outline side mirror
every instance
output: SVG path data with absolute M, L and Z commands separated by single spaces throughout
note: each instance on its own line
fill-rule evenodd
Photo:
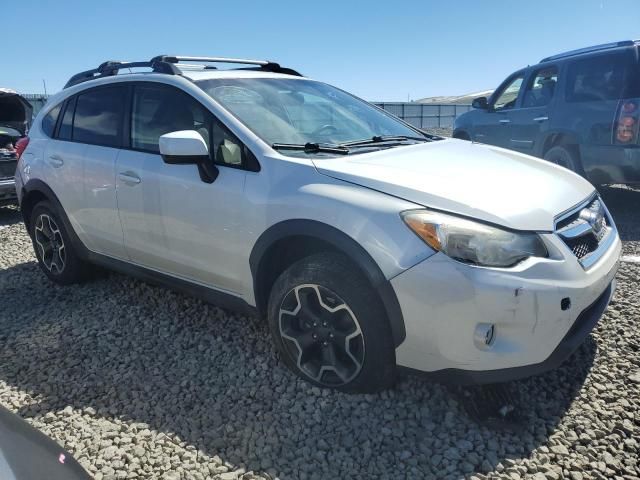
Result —
M 479 98 L 475 98 L 472 102 L 472 108 L 479 109 L 484 109 L 484 110 L 488 109 L 488 102 L 486 97 L 477 97 Z
M 159 150 L 164 162 L 168 164 L 192 164 L 197 165 L 200 177 L 205 183 L 212 183 L 217 177 L 219 172 L 210 157 L 208 147 L 201 135 L 196 130 L 185 130 L 167 133 L 159 137 Z

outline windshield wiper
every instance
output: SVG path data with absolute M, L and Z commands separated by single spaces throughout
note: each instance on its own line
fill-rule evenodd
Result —
M 304 144 L 272 143 L 271 148 L 278 150 L 293 150 L 302 151 L 305 153 L 324 153 L 347 154 L 349 153 L 349 149 L 345 145 L 322 144 L 312 142 L 308 142 Z
M 410 136 L 398 135 L 400 136 L 392 135 L 376 135 L 368 139 L 358 140 L 342 143 L 338 145 L 345 147 L 376 144 L 376 143 L 399 142 L 409 140 L 413 140 L 425 142 L 430 141 L 425 137 Z

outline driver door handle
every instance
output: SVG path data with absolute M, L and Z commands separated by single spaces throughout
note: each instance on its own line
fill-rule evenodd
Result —
M 547 121 L 548 120 L 548 116 L 541 116 L 533 119 L 534 121 L 539 122 Z
M 501 119 L 498 121 L 502 124 L 507 124 L 511 122 L 509 119 Z
M 128 171 L 124 171 L 126 172 L 120 172 L 119 175 L 119 179 L 124 183 L 131 186 L 141 183 L 141 180 L 139 176 L 137 176 L 134 172 Z

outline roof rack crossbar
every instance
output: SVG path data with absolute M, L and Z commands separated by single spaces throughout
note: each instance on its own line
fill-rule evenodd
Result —
M 547 57 L 543 58 L 540 63 L 577 55 L 611 49 L 620 47 L 631 46 L 635 45 L 635 42 L 631 40 L 626 40 L 624 41 L 614 42 L 592 46 L 569 51 Z
M 280 66 L 278 63 L 265 60 L 242 59 L 238 58 L 216 57 L 179 56 L 161 55 L 153 58 L 152 61 L 164 62 L 174 64 L 185 62 L 219 63 L 250 65 L 254 65 L 263 70 L 271 72 L 297 76 L 303 76 L 295 70 L 285 67 Z
M 63 88 L 67 88 L 83 82 L 103 77 L 116 75 L 122 70 L 133 68 L 151 68 L 153 72 L 174 75 L 182 75 L 181 70 L 175 65 L 181 62 L 222 63 L 238 64 L 255 66 L 258 69 L 271 72 L 297 76 L 302 76 L 298 71 L 285 67 L 281 67 L 278 63 L 262 60 L 257 60 L 217 57 L 175 56 L 161 55 L 153 58 L 149 61 L 131 62 L 109 61 L 104 62 L 96 68 L 78 73 L 72 76 Z M 186 69 L 195 67 L 197 65 L 189 64 Z M 205 68 L 215 68 L 212 65 Z
M 174 66 L 169 63 L 151 60 L 153 61 L 128 62 L 112 61 L 107 61 L 100 64 L 97 68 L 81 72 L 72 76 L 63 88 L 67 88 L 80 83 L 101 77 L 117 75 L 120 70 L 135 68 L 151 68 L 153 72 L 174 75 L 179 75 L 181 72 Z

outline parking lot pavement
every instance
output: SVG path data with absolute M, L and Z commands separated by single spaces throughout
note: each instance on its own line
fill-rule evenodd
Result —
M 232 314 L 189 297 L 111 273 L 88 284 L 62 288 L 48 282 L 35 263 L 30 243 L 16 210 L 0 209 L 0 261 L 0 403 L 21 415 L 68 449 L 97 479 L 132 478 L 244 478 L 458 478 L 464 476 L 518 478 L 638 478 L 640 428 L 640 263 L 622 262 L 615 299 L 595 332 L 570 360 L 556 371 L 501 387 L 450 389 L 415 378 L 403 378 L 394 390 L 376 395 L 347 395 L 318 389 L 298 380 L 278 362 L 265 325 L 258 320 Z M 640 255 L 640 191 L 607 187 L 602 193 L 619 225 L 626 256 Z M 507 416 L 488 417 L 500 408 Z

